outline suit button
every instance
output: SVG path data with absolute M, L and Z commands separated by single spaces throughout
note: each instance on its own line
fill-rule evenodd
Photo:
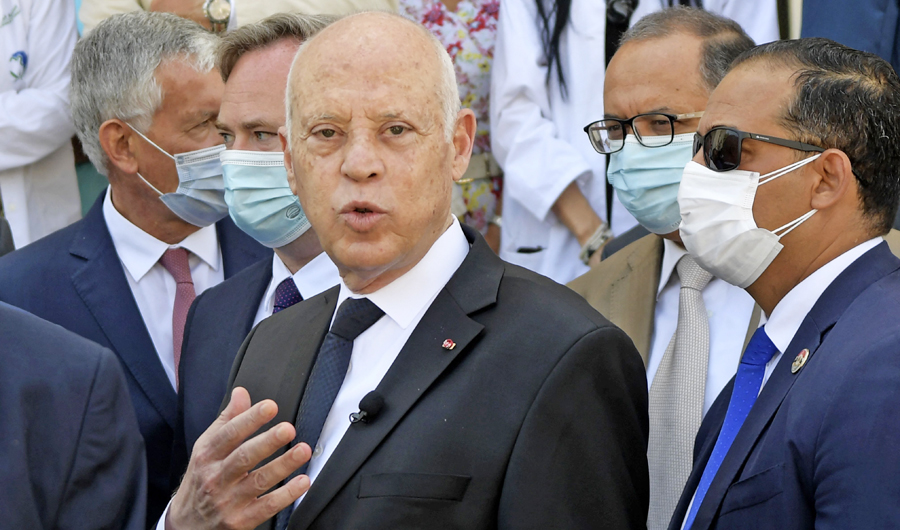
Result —
M 323 450 L 321 444 L 317 444 L 312 454 L 312 457 L 315 458 L 321 456 Z

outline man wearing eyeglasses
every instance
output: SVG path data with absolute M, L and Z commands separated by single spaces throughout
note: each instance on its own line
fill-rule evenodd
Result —
M 750 328 L 756 329 L 760 311 L 746 292 L 706 273 L 686 254 L 678 232 L 680 216 L 676 197 L 684 166 L 690 160 L 692 140 L 710 93 L 720 81 L 733 58 L 754 45 L 737 23 L 701 10 L 676 7 L 646 16 L 631 28 L 609 66 L 604 89 L 605 118 L 584 128 L 597 152 L 611 156 L 607 174 L 622 203 L 651 234 L 624 248 L 569 285 L 630 336 L 644 359 L 650 391 L 650 440 L 648 450 L 651 485 L 649 530 L 666 528 L 692 467 L 692 445 L 704 414 L 735 372 Z
M 900 195 L 900 81 L 889 64 L 873 54 L 857 51 L 822 38 L 768 43 L 740 56 L 712 95 L 700 123 L 694 159 L 685 169 L 678 197 L 682 219 L 680 233 L 689 253 L 706 269 L 730 283 L 745 288 L 767 315 L 766 323 L 754 333 L 735 376 L 708 412 L 697 437 L 695 465 L 671 522 L 669 529 L 754 528 L 900 528 L 900 480 L 900 406 L 900 264 L 882 238 L 891 228 Z

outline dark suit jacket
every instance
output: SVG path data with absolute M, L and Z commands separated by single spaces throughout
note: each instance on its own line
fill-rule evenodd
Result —
M 143 444 L 119 363 L 111 352 L 70 332 L 8 305 L 0 303 L 0 471 L 0 527 L 14 529 L 142 529 L 145 523 L 146 469 Z
M 900 292 L 900 262 L 884 243 L 863 255 L 834 280 L 808 314 L 765 386 L 728 452 L 699 510 L 692 530 L 719 528 L 732 530 L 769 528 L 798 529 L 900 528 L 900 482 L 896 479 L 900 463 Z M 734 381 L 722 392 L 704 420 L 697 438 L 694 467 L 669 528 L 679 529 L 723 423 Z M 795 375 L 790 368 L 795 358 L 804 348 L 810 351 L 807 362 Z
M 462 265 L 433 302 L 377 388 L 386 404 L 374 421 L 351 425 L 290 521 L 290 529 L 509 528 L 645 528 L 649 496 L 646 448 L 648 426 L 646 382 L 642 362 L 630 340 L 573 292 L 540 275 L 501 261 L 474 230 L 463 228 L 473 246 Z M 236 358 L 229 387 L 245 386 L 254 402 L 270 397 L 279 404 L 279 414 L 267 428 L 281 421 L 294 422 L 307 377 L 336 306 L 337 287 L 268 318 L 253 330 Z M 457 344 L 451 351 L 441 347 L 448 337 Z
M 890 63 L 897 70 L 900 66 L 900 4 L 895 0 L 803 0 L 801 37 L 825 37 L 856 49 L 874 53 Z
M 252 327 L 259 305 L 272 278 L 272 258 L 267 258 L 255 263 L 228 280 L 206 291 L 195 300 L 187 316 L 179 373 L 178 412 L 173 452 L 173 480 L 177 481 L 184 472 L 195 441 L 217 417 L 220 406 L 226 393 L 229 374 L 236 354 Z
M 0 257 L 15 250 L 15 248 L 10 228 L 8 223 L 4 217 L 0 217 Z
M 147 517 L 149 522 L 155 522 L 167 503 L 175 484 L 170 484 L 170 463 L 177 412 L 177 397 L 163 369 L 128 284 L 123 267 L 116 252 L 102 213 L 102 202 L 105 194 L 101 194 L 85 218 L 0 259 L 0 300 L 29 311 L 114 351 L 124 367 L 131 397 L 146 446 L 149 476 Z M 270 252 L 243 233 L 227 217 L 216 225 L 222 253 L 225 279 L 229 278 L 247 266 L 267 256 Z

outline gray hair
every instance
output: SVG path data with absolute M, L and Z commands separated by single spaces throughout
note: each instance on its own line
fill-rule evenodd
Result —
M 345 18 L 369 15 L 373 13 L 401 20 L 416 27 L 425 37 L 431 45 L 437 59 L 440 63 L 440 79 L 436 88 L 441 102 L 444 121 L 444 134 L 447 141 L 452 141 L 456 126 L 457 118 L 461 108 L 461 104 L 453 62 L 443 45 L 428 29 L 421 25 L 399 15 L 382 12 L 370 12 L 353 15 Z M 297 64 L 297 60 L 309 43 L 315 40 L 315 36 L 301 44 L 289 73 L 285 99 L 286 113 L 286 125 L 288 144 L 291 145 L 292 131 L 292 102 L 294 98 L 294 91 L 291 81 L 294 76 L 294 70 Z
M 300 43 L 304 42 L 336 19 L 336 17 L 321 15 L 307 15 L 296 13 L 279 13 L 266 18 L 258 22 L 246 25 L 228 33 L 223 37 L 219 46 L 217 64 L 223 81 L 227 81 L 235 65 L 244 54 L 267 47 L 283 39 L 293 39 Z
M 730 19 L 699 9 L 688 7 L 676 6 L 652 13 L 642 18 L 621 37 L 620 46 L 630 42 L 666 37 L 678 33 L 686 33 L 703 39 L 700 73 L 704 84 L 710 92 L 721 82 L 735 58 L 745 51 L 751 49 L 755 44 L 738 23 Z
M 99 126 L 111 119 L 119 119 L 128 123 L 142 133 L 151 126 L 153 116 L 162 103 L 163 93 L 155 75 L 157 68 L 166 61 L 181 60 L 200 73 L 207 73 L 214 68 L 218 38 L 194 22 L 166 13 L 153 13 L 139 11 L 109 17 L 77 43 L 71 63 L 71 86 L 70 103 L 76 132 L 88 157 L 101 174 L 108 175 L 108 158 L 99 141 Z

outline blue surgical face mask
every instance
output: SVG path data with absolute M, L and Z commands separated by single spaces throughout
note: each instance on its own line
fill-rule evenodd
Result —
M 228 150 L 221 154 L 225 186 L 225 198 L 231 217 L 237 226 L 264 246 L 272 248 L 279 248 L 297 239 L 309 229 L 310 225 L 297 198 L 292 192 L 289 185 L 282 152 L 267 152 Z
M 179 184 L 175 192 L 164 194 L 138 173 L 139 178 L 160 195 L 160 199 L 170 210 L 187 223 L 200 227 L 208 226 L 224 218 L 229 212 L 224 200 L 224 186 L 219 156 L 225 149 L 224 144 L 194 151 L 171 155 L 138 131 L 132 127 L 133 131 L 157 149 L 175 161 Z
M 665 146 L 650 148 L 642 145 L 632 136 L 627 136 L 622 150 L 611 154 L 607 174 L 610 183 L 616 191 L 620 201 L 639 223 L 653 233 L 663 235 L 678 230 L 681 218 L 677 201 L 678 190 L 685 164 L 691 160 L 694 133 L 688 134 L 675 135 L 671 143 Z

